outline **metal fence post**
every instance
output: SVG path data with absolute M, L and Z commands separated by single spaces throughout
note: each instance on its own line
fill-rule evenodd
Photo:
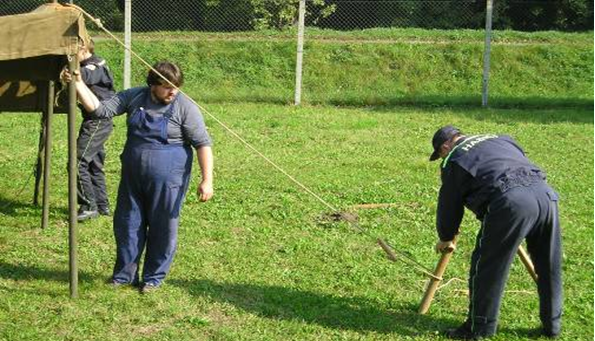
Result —
M 306 5 L 305 0 L 300 0 L 299 4 L 298 27 L 297 53 L 296 66 L 296 72 L 295 95 L 295 106 L 300 105 L 301 101 L 302 74 L 303 49 L 304 35 L 304 28 Z
M 127 89 L 131 87 L 131 55 L 130 51 L 131 47 L 131 0 L 125 0 L 124 17 L 124 42 L 125 46 L 124 55 L 123 78 L 123 88 Z
M 493 0 L 487 0 L 486 7 L 486 21 L 485 44 L 483 66 L 482 98 L 482 107 L 487 107 L 488 103 L 488 91 L 489 79 L 490 63 L 491 47 L 492 25 Z

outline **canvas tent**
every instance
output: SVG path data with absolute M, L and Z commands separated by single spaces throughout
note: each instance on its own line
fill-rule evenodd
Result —
M 23 112 L 43 112 L 45 125 L 44 136 L 45 155 L 42 228 L 47 226 L 48 217 L 49 177 L 49 169 L 51 153 L 51 119 L 54 112 L 66 112 L 68 116 L 68 139 L 69 233 L 70 291 L 71 297 L 76 297 L 78 282 L 76 252 L 76 128 L 76 92 L 74 86 L 68 86 L 66 90 L 61 91 L 61 97 L 67 99 L 64 106 L 56 106 L 54 83 L 59 80 L 59 72 L 67 65 L 72 72 L 79 66 L 76 55 L 80 45 L 89 41 L 82 13 L 72 7 L 49 2 L 30 13 L 0 17 L 0 91 L 0 111 Z

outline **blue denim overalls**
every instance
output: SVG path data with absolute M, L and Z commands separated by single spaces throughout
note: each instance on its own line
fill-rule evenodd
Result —
M 116 208 L 114 214 L 114 233 L 116 241 L 117 252 L 113 275 L 113 281 L 120 283 L 128 283 L 137 284 L 139 280 L 138 272 L 140 259 L 146 244 L 146 250 L 141 281 L 155 285 L 160 285 L 170 268 L 176 248 L 180 210 L 189 184 L 193 155 L 190 146 L 181 144 L 168 144 L 167 135 L 167 126 L 177 97 L 163 116 L 150 116 L 143 107 L 138 108 L 127 120 L 128 130 L 126 145 L 121 156 L 122 167 Z M 148 89 L 143 103 L 150 103 L 150 89 Z

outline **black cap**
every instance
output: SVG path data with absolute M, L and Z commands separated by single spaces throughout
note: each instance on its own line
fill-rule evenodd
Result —
M 461 133 L 459 129 L 451 125 L 447 125 L 439 129 L 434 135 L 432 139 L 432 145 L 435 151 L 431 155 L 429 160 L 434 161 L 440 157 L 439 152 L 441 146 L 455 135 Z

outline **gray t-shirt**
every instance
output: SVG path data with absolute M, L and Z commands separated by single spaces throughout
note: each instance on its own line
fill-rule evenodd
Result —
M 166 105 L 159 103 L 155 103 L 151 100 L 149 87 L 136 87 L 120 92 L 115 96 L 110 99 L 100 103 L 100 105 L 92 115 L 99 118 L 109 118 L 126 113 L 128 117 L 135 112 L 138 108 L 143 107 L 149 115 L 153 116 L 164 115 L 173 105 L 172 115 L 168 122 L 168 141 L 170 144 L 179 143 L 189 144 L 196 148 L 211 145 L 211 140 L 206 129 L 203 117 L 199 108 L 184 95 L 180 93 L 175 101 Z

